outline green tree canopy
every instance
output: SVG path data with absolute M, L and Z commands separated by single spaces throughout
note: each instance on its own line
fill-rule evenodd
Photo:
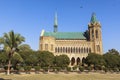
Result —
M 49 67 L 53 65 L 54 57 L 53 53 L 47 51 L 43 51 L 39 53 L 39 60 L 42 67 Z
M 63 68 L 63 67 L 67 67 L 69 65 L 70 61 L 69 57 L 66 55 L 61 55 L 59 56 L 55 56 L 54 63 L 55 66 Z
M 4 51 L 7 53 L 8 57 L 8 64 L 7 75 L 11 74 L 10 73 L 11 60 L 13 56 L 13 55 L 17 50 L 18 46 L 24 41 L 25 41 L 24 37 L 19 34 L 15 34 L 14 31 L 11 31 L 7 33 L 4 33 L 3 37 L 0 37 L 0 44 L 3 44 L 4 46 Z
M 92 53 L 88 54 L 88 56 L 86 58 L 86 65 L 87 63 L 90 67 L 90 65 L 99 66 L 104 66 L 105 64 L 105 60 L 104 60 L 102 55 L 97 54 L 93 53 Z
M 18 47 L 19 51 L 32 51 L 31 47 L 27 44 L 22 44 Z

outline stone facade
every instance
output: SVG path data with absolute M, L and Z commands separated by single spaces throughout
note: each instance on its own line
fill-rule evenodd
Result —
M 55 55 L 60 55 L 64 54 L 68 56 L 69 57 L 71 61 L 70 65 L 73 66 L 73 65 L 77 65 L 81 62 L 83 61 L 81 60 L 87 57 L 89 53 L 93 53 L 100 54 L 102 55 L 103 51 L 102 44 L 101 26 L 99 22 L 96 19 L 96 18 L 95 14 L 92 14 L 91 21 L 88 25 L 88 30 L 81 35 L 85 37 L 85 39 L 82 37 L 77 36 L 79 37 L 78 38 L 76 37 L 72 39 L 71 36 L 67 35 L 66 33 L 62 34 L 62 36 L 60 39 L 59 36 L 60 36 L 59 33 L 58 34 L 55 29 L 54 32 L 50 33 L 49 32 L 46 36 L 45 33 L 45 32 L 46 31 L 42 30 L 40 38 L 39 49 L 39 50 L 44 51 L 49 51 L 53 53 Z M 55 21 L 54 29 L 55 28 L 57 28 L 57 24 L 56 22 L 58 21 Z M 55 20 L 57 20 L 57 16 L 56 15 Z M 76 36 L 75 34 L 72 36 Z M 65 37 L 63 36 L 66 35 Z M 86 36 L 85 34 L 86 32 Z M 55 36 L 56 35 L 58 36 Z

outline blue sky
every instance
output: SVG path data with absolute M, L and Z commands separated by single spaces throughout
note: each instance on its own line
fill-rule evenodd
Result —
M 10 32 L 8 31 L 13 30 L 17 33 L 19 33 L 26 38 L 26 39 L 25 43 L 30 45 L 32 49 L 37 50 L 38 50 L 39 46 L 39 37 L 42 29 L 44 29 L 47 31 L 52 32 L 53 30 L 54 19 L 55 11 L 57 11 L 58 15 L 58 31 L 61 32 L 85 32 L 83 31 L 87 30 L 88 26 L 87 26 L 90 21 L 91 16 L 92 12 L 95 12 L 98 20 L 101 22 L 102 28 L 102 32 L 103 44 L 104 52 L 108 51 L 109 49 L 114 48 L 120 51 L 120 4 L 120 0 L 0 0 L 0 36 L 2 36 L 4 32 Z

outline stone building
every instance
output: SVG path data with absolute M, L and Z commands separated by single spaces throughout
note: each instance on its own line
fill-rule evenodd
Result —
M 55 54 L 53 55 L 58 55 L 65 54 L 69 56 L 67 57 L 69 57 L 71 61 L 70 65 L 73 66 L 73 65 L 77 65 L 86 57 L 87 57 L 88 54 L 91 53 L 101 54 L 102 56 L 103 52 L 102 43 L 101 26 L 100 22 L 97 21 L 95 13 L 93 13 L 90 21 L 88 25 L 88 30 L 84 32 L 58 32 L 57 29 L 58 31 L 57 15 L 56 13 L 55 17 L 54 26 L 54 31 L 52 32 L 47 32 L 44 30 L 42 30 L 40 37 L 39 50 L 44 51 L 49 51 L 53 53 Z

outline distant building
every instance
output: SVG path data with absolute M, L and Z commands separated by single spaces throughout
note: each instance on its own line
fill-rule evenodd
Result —
M 87 57 L 88 53 L 104 54 L 103 53 L 102 41 L 101 24 L 97 21 L 95 13 L 93 13 L 91 19 L 90 23 L 88 25 L 88 30 L 84 32 L 58 32 L 57 13 L 56 15 L 55 13 L 54 29 L 54 31 L 52 32 L 47 32 L 43 30 L 42 31 L 40 37 L 39 50 L 44 51 L 49 51 L 53 53 L 55 54 L 53 55 L 58 55 L 65 54 L 69 56 L 67 57 L 69 57 L 71 61 L 70 65 L 73 66 L 73 65 L 77 65 L 81 62 L 83 58 Z

